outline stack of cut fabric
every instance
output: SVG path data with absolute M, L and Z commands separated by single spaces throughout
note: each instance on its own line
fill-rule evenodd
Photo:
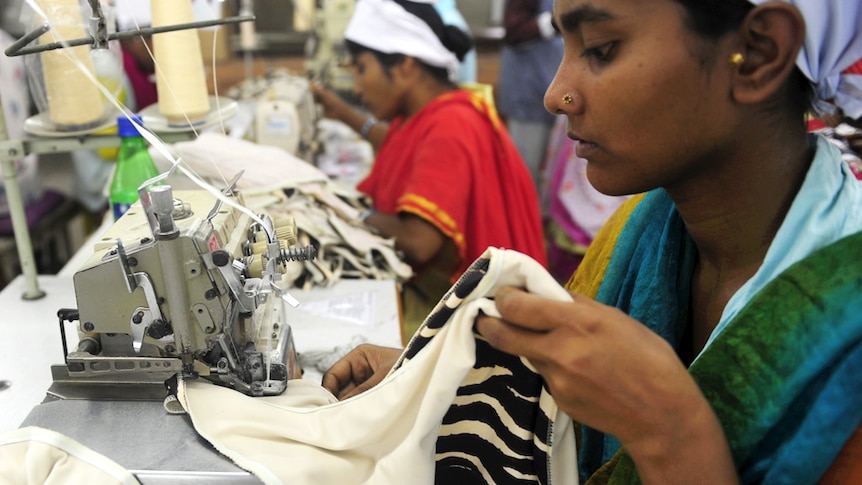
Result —
M 288 270 L 288 279 L 293 282 L 291 286 L 306 289 L 312 286 L 328 286 L 343 278 L 372 279 L 390 279 L 402 282 L 412 277 L 412 268 L 396 253 L 393 239 L 385 239 L 373 233 L 357 217 L 367 208 L 365 199 L 340 192 L 329 182 L 307 182 L 282 191 L 283 198 L 265 206 L 265 211 L 274 219 L 293 217 L 297 227 L 297 243 L 299 247 L 313 246 L 318 250 L 315 260 L 289 263 L 295 266 L 302 265 L 302 271 Z
M 372 279 L 390 279 L 400 283 L 412 277 L 412 269 L 396 252 L 394 241 L 375 234 L 358 217 L 370 206 L 367 198 L 335 183 L 325 174 L 312 165 L 276 147 L 260 145 L 247 141 L 209 132 L 202 134 L 193 141 L 176 143 L 172 147 L 174 159 L 181 161 L 183 167 L 217 187 L 223 186 L 242 169 L 243 173 L 236 186 L 243 192 L 247 206 L 256 213 L 266 213 L 274 220 L 290 217 L 295 220 L 297 228 L 297 247 L 314 246 L 318 254 L 314 260 L 289 263 L 286 278 L 286 286 L 306 289 L 312 286 L 329 286 L 343 278 Z M 179 174 L 168 180 L 175 190 L 197 188 L 190 179 Z M 161 172 L 167 170 L 171 163 L 160 150 L 151 149 L 151 153 Z

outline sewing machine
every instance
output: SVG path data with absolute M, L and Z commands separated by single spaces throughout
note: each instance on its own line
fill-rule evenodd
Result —
M 291 73 L 283 69 L 277 69 L 263 76 L 247 79 L 228 92 L 229 97 L 252 107 L 253 115 L 249 117 L 247 131 L 244 137 L 261 145 L 276 146 L 295 156 L 313 164 L 315 156 L 320 150 L 317 135 L 318 110 L 311 92 L 308 79 Z
M 282 394 L 289 379 L 299 376 L 290 325 L 284 319 L 285 302 L 296 305 L 296 301 L 277 284 L 286 261 L 314 258 L 315 249 L 290 247 L 295 243 L 295 227 L 291 221 L 273 221 L 262 215 L 259 222 L 233 205 L 243 206 L 242 196 L 231 189 L 224 190 L 225 204 L 205 190 L 173 192 L 169 185 L 153 185 L 149 192 L 140 189 L 141 199 L 111 227 L 94 248 L 93 254 L 74 275 L 79 331 L 78 349 L 67 353 L 65 369 L 54 370 L 55 383 L 48 392 L 67 399 L 71 393 L 87 398 L 126 394 L 140 384 L 160 384 L 178 372 L 189 378 L 204 378 L 254 396 Z
M 0 327 L 9 330 L 9 338 L 0 340 L 0 431 L 33 426 L 56 431 L 131 471 L 142 484 L 261 484 L 261 480 L 230 461 L 197 433 L 190 418 L 165 412 L 165 380 L 180 372 L 188 378 L 209 379 L 242 392 L 276 393 L 296 382 L 282 378 L 296 377 L 290 339 L 295 336 L 298 351 L 310 356 L 355 346 L 359 332 L 365 342 L 394 347 L 402 345 L 399 299 L 395 280 L 344 279 L 331 286 L 292 291 L 301 304 L 294 309 L 289 295 L 275 287 L 283 260 L 312 257 L 316 250 L 294 246 L 291 220 L 272 220 L 239 210 L 227 201 L 245 207 L 242 194 L 227 190 L 222 205 L 209 192 L 174 190 L 165 186 L 154 186 L 120 220 L 96 233 L 60 274 L 39 276 L 47 292 L 45 298 L 29 302 L 19 298 L 26 281 L 18 277 L 0 293 Z M 278 377 L 257 372 L 256 362 L 284 369 Z M 58 315 L 61 329 L 69 329 L 71 353 L 66 348 L 64 332 L 57 332 Z M 321 382 L 312 366 L 305 371 L 304 379 Z

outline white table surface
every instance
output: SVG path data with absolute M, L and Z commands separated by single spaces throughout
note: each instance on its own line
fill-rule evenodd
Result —
M 72 278 L 68 277 L 39 275 L 39 287 L 47 294 L 41 299 L 29 301 L 21 299 L 25 289 L 24 276 L 18 276 L 0 292 L 0 371 L 0 381 L 8 382 L 8 387 L 0 391 L 0 433 L 17 428 L 33 407 L 41 402 L 52 380 L 50 366 L 65 363 L 57 315 L 58 308 L 76 308 Z M 78 340 L 73 324 L 66 324 L 69 346 L 75 346 Z

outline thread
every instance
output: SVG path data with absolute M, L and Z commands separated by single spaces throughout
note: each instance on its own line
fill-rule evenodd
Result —
M 153 34 L 153 48 L 156 65 L 157 90 L 159 111 L 171 126 L 185 126 L 198 124 L 204 121 L 210 109 L 208 90 L 206 83 L 199 35 L 196 28 Z M 194 22 L 191 0 L 151 0 L 152 27 L 159 27 Z
M 240 41 L 240 48 L 244 51 L 251 51 L 255 49 L 257 45 L 256 36 L 256 30 L 254 20 L 239 23 Z M 253 15 L 252 0 L 242 0 L 239 15 Z
M 314 29 L 315 1 L 313 0 L 294 0 L 293 21 L 293 27 L 295 32 L 310 32 Z
M 241 22 L 239 27 L 240 33 L 240 48 L 244 51 L 254 50 L 256 47 L 256 30 L 253 21 Z
M 105 110 L 100 91 L 91 79 L 95 77 L 89 46 L 84 45 L 51 50 L 40 53 L 48 107 L 49 119 L 57 130 L 78 130 L 97 126 L 103 121 Z M 87 36 L 84 26 L 84 20 L 77 0 L 37 0 L 37 4 L 44 11 L 48 21 L 53 29 L 40 37 L 39 42 L 45 44 L 82 38 Z M 82 68 L 88 72 L 93 77 L 88 77 Z

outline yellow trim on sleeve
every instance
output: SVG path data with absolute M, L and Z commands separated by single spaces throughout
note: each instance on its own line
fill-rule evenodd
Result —
M 464 234 L 458 229 L 457 224 L 446 211 L 442 210 L 438 205 L 423 197 L 413 194 L 405 194 L 398 200 L 398 211 L 408 212 L 427 220 L 455 242 L 459 249 L 459 253 L 462 260 L 466 257 L 466 244 Z

